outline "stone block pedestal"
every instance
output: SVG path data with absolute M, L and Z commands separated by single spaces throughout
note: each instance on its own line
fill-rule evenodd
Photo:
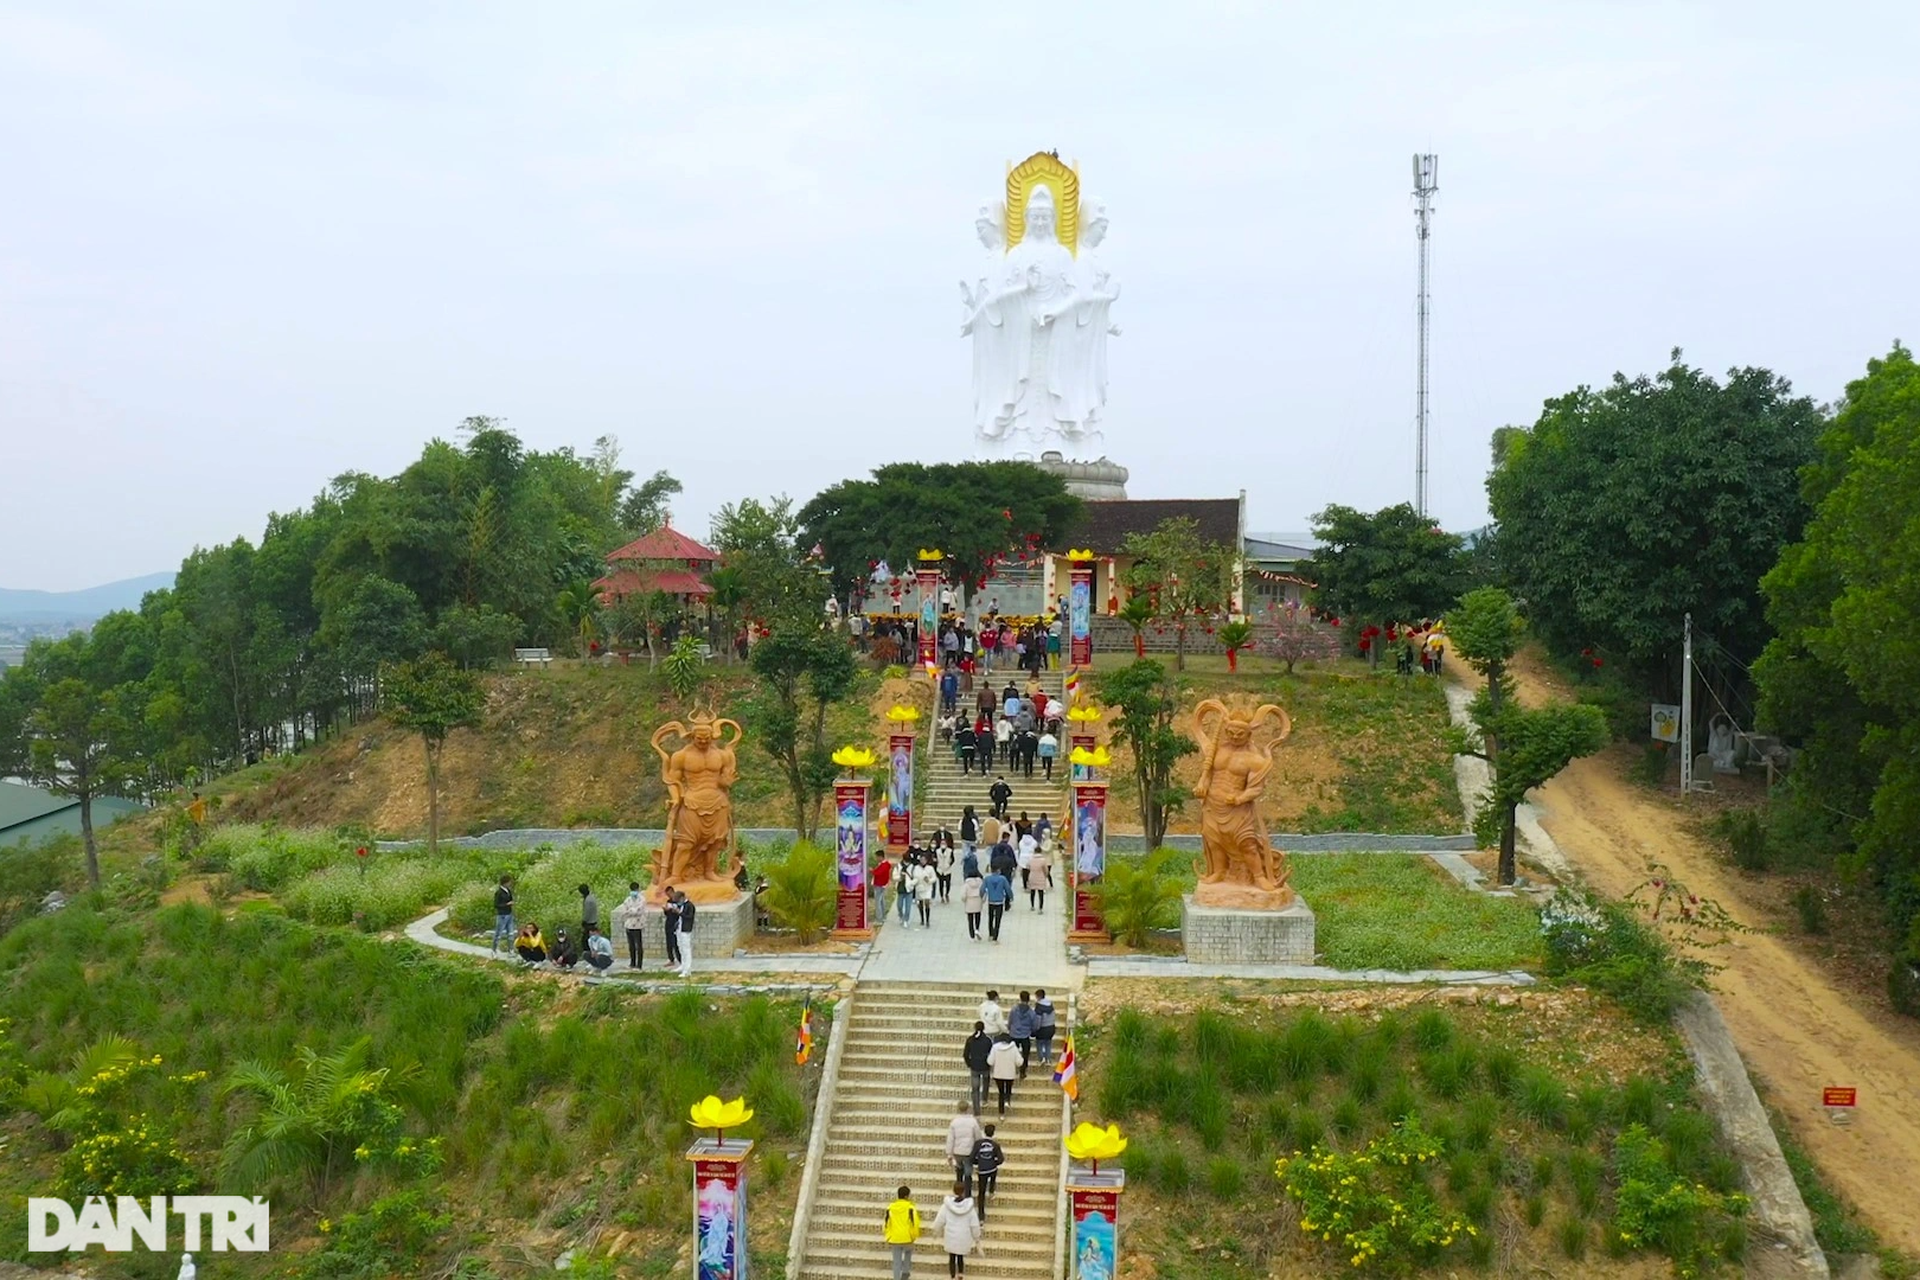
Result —
M 696 904 L 695 928 L 692 935 L 693 955 L 696 960 L 728 958 L 753 935 L 755 926 L 752 897 L 742 893 L 730 902 Z M 646 916 L 645 962 L 650 969 L 664 964 L 666 954 L 663 918 L 657 909 L 650 909 Z M 624 968 L 627 959 L 626 940 L 623 931 L 615 930 L 609 936 L 613 944 L 617 968 Z M 610 920 L 610 912 L 602 912 Z
M 1210 964 L 1312 964 L 1315 960 L 1315 915 L 1303 899 L 1296 897 L 1290 905 L 1277 911 L 1199 905 L 1189 894 L 1183 898 L 1182 931 L 1183 949 L 1188 962 Z

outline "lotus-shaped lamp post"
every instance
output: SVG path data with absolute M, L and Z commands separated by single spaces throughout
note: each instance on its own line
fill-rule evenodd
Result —
M 903 704 L 895 704 L 889 708 L 885 714 L 886 719 L 890 722 L 904 726 L 909 725 L 918 720 L 921 714 L 917 708 Z
M 870 749 L 847 744 L 833 752 L 831 759 L 837 765 L 852 772 L 872 767 L 876 761 L 876 754 Z
M 1088 1162 L 1093 1173 L 1097 1175 L 1099 1160 L 1118 1158 L 1128 1146 L 1128 1140 L 1122 1136 L 1117 1125 L 1109 1125 L 1104 1128 L 1082 1121 L 1063 1141 L 1069 1155 L 1074 1159 Z
M 1098 707 L 1091 704 L 1077 704 L 1068 709 L 1067 716 L 1068 720 L 1078 725 L 1089 726 L 1103 718 L 1103 713 Z
M 725 1103 L 718 1096 L 710 1095 L 691 1106 L 689 1114 L 691 1123 L 698 1129 L 714 1129 L 716 1142 L 724 1146 L 726 1129 L 740 1126 L 753 1117 L 754 1112 L 746 1106 L 744 1096 Z
M 1096 559 L 1095 552 L 1091 549 L 1070 549 L 1066 552 L 1068 560 L 1073 563 L 1089 563 Z
M 1110 765 L 1112 757 L 1105 746 L 1097 746 L 1092 749 L 1081 747 L 1075 748 L 1070 754 L 1070 762 L 1075 765 L 1092 768 L 1104 768 Z

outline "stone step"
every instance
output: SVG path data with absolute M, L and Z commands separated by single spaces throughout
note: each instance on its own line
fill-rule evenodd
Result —
M 1047 1230 L 1041 1239 L 1013 1229 L 1000 1234 L 991 1213 L 982 1233 L 980 1256 L 967 1259 L 968 1276 L 1051 1276 L 1054 1251 L 1053 1230 Z M 891 1252 L 882 1235 L 881 1208 L 869 1230 L 822 1235 L 817 1242 L 809 1242 L 807 1273 L 825 1276 L 852 1276 L 867 1274 L 857 1268 L 881 1266 L 880 1274 L 890 1276 Z M 946 1255 L 940 1235 L 932 1230 L 936 1207 L 921 1206 L 923 1233 L 914 1250 L 915 1272 L 924 1275 L 944 1274 Z
M 816 1206 L 830 1202 L 844 1206 L 882 1207 L 890 1201 L 901 1183 L 930 1195 L 942 1193 L 954 1182 L 951 1167 L 944 1159 L 928 1163 L 882 1166 L 866 1171 L 822 1166 L 819 1176 Z M 1049 1173 L 1016 1174 L 1011 1168 L 1002 1172 L 998 1184 L 1003 1193 L 1034 1204 L 1052 1205 L 1058 1186 L 1057 1160 Z

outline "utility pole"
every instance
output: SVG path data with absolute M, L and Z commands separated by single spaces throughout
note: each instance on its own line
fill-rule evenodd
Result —
M 1685 616 L 1683 635 L 1683 679 L 1680 732 L 1681 778 L 1680 787 L 1683 797 L 1691 794 L 1694 789 L 1693 775 L 1692 728 L 1692 695 L 1691 690 L 1693 666 L 1691 616 L 1689 611 Z
M 1432 199 L 1437 190 L 1437 154 L 1415 154 L 1412 162 L 1419 261 L 1417 305 L 1417 349 L 1415 510 L 1422 515 L 1428 514 L 1429 353 L 1430 304 L 1429 283 Z

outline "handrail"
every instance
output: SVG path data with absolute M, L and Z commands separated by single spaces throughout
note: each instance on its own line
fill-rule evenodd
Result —
M 850 990 L 842 994 L 836 1005 L 832 1027 L 816 1094 L 814 1114 L 787 1252 L 786 1280 L 798 1280 L 804 1259 L 805 1243 L 832 1116 L 836 1084 L 853 1010 L 854 992 Z

